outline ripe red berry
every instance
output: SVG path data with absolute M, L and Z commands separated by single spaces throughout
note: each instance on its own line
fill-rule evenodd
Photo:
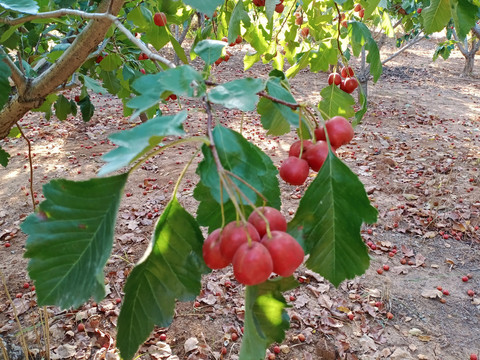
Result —
M 348 320 L 352 320 L 353 322 L 354 318 L 354 314 L 352 313 L 350 313 L 346 316 L 350 319 Z
M 234 331 L 231 335 L 231 339 L 232 341 L 236 341 L 238 338 L 238 334 L 235 332 Z
M 346 78 L 354 76 L 354 70 L 350 67 L 343 67 L 341 71 L 341 76 L 344 78 Z
M 256 285 L 265 282 L 269 277 L 273 270 L 273 261 L 266 247 L 258 242 L 251 242 L 250 244 L 245 243 L 238 248 L 232 261 L 233 269 L 235 278 L 241 283 L 245 285 Z
M 156 25 L 162 27 L 166 25 L 167 23 L 166 15 L 162 12 L 160 12 L 155 14 L 153 19 L 155 24 Z
M 159 337 L 160 341 L 165 341 L 167 338 L 166 334 L 162 333 Z
M 341 82 L 340 87 L 340 89 L 347 93 L 351 93 L 358 87 L 358 83 L 356 79 L 352 77 L 348 77 L 350 78 L 346 78 Z
M 361 4 L 356 4 L 354 8 L 354 11 L 357 12 L 358 12 L 363 8 Z
M 74 101 L 78 103 L 80 101 L 80 97 L 81 96 L 77 95 L 74 97 Z
M 384 271 L 382 268 L 378 268 L 377 271 L 378 274 L 383 274 L 383 270 Z
M 329 85 L 334 84 L 338 86 L 341 82 L 342 80 L 341 75 L 335 72 L 336 73 L 331 73 L 328 77 L 328 83 Z
M 478 360 L 478 356 L 475 354 L 471 354 L 470 356 L 470 360 Z
M 303 159 L 296 157 L 288 157 L 283 163 L 280 168 L 280 177 L 286 182 L 292 185 L 302 185 L 308 177 L 309 171 L 309 165 L 307 161 Z
M 326 121 L 325 125 L 329 138 L 332 147 L 337 148 L 343 145 L 347 144 L 353 139 L 354 133 L 353 127 L 349 121 L 343 117 L 339 116 L 336 116 Z
M 24 290 L 25 289 L 28 289 L 30 286 L 31 285 L 27 282 L 26 281 L 23 285 Z
M 260 213 L 265 217 L 269 224 L 270 231 L 278 230 L 279 231 L 287 231 L 287 223 L 285 218 L 280 211 L 274 208 L 270 207 L 262 207 L 258 208 L 251 213 L 247 221 L 254 226 L 258 232 L 261 238 L 266 234 L 266 230 L 267 226 L 265 221 L 260 214 Z
M 448 290 L 443 290 L 443 294 L 447 296 L 450 295 L 450 294 Z
M 394 316 L 391 312 L 387 312 L 386 316 L 388 320 L 389 319 L 390 320 L 394 318 Z
M 363 9 L 361 9 L 358 14 L 360 18 L 363 18 L 364 16 L 365 10 Z
M 78 332 L 83 332 L 85 329 L 85 325 L 83 323 L 79 323 L 77 327 Z
M 386 271 L 389 271 L 389 265 L 385 265 L 387 264 L 383 265 L 383 269 Z
M 279 354 L 281 351 L 280 347 L 277 345 L 275 347 L 274 345 L 273 351 L 275 354 Z
M 472 289 L 468 289 L 470 290 L 467 290 L 467 295 L 471 297 L 472 297 L 476 294 L 475 293 Z
M 469 279 L 468 276 L 463 276 L 462 279 L 463 282 L 468 282 Z
M 305 335 L 301 333 L 298 335 L 298 339 L 302 342 L 304 342 L 306 339 Z
M 275 8 L 275 12 L 280 13 L 282 13 L 284 9 L 284 7 L 283 3 L 278 3 L 280 4 L 277 4 Z
M 317 141 L 317 143 L 308 148 L 305 155 L 305 159 L 312 170 L 318 172 L 323 165 L 329 153 L 328 146 L 327 142 L 323 141 Z
M 273 272 L 283 277 L 287 277 L 293 274 L 296 269 L 300 266 L 304 259 L 304 253 L 303 249 L 297 241 L 291 236 L 285 232 L 281 231 L 272 231 L 269 238 L 267 233 L 262 239 L 261 242 L 267 249 L 271 256 L 273 263 Z
M 221 353 L 222 355 L 226 355 L 227 353 L 227 348 L 226 347 L 222 347 L 221 349 Z
M 221 229 L 216 229 L 207 237 L 203 245 L 202 251 L 204 260 L 206 265 L 211 269 L 220 269 L 225 267 L 229 265 L 230 261 L 224 257 L 221 253 L 220 249 L 221 239 L 220 240 Z
M 230 262 L 231 262 L 237 250 L 242 245 L 248 242 L 248 236 L 254 242 L 260 242 L 260 237 L 257 231 L 253 225 L 248 222 L 244 224 L 236 221 L 233 221 L 225 226 L 220 236 L 220 251 L 223 258 Z
M 422 12 L 422 8 L 418 8 L 417 11 L 418 15 L 419 14 Z
M 309 140 L 299 140 L 291 144 L 289 151 L 289 157 L 300 157 L 300 153 L 302 145 L 303 145 L 302 159 L 303 158 L 305 157 L 306 150 L 311 146 L 312 146 L 312 142 Z

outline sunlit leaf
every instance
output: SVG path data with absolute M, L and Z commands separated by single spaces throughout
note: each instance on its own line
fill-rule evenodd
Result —
M 355 101 L 351 95 L 346 93 L 333 84 L 323 88 L 321 92 L 322 99 L 319 105 L 322 112 L 322 116 L 326 116 L 325 120 L 334 116 L 338 115 L 347 118 L 354 116 L 355 112 L 353 108 Z
M 446 26 L 450 19 L 452 15 L 450 4 L 450 0 L 431 0 L 429 6 L 423 9 L 421 15 L 423 19 L 423 23 L 426 33 L 428 34 L 440 31 Z
M 4 166 L 2 167 L 7 167 L 9 160 L 10 156 L 11 155 L 4 150 L 3 150 L 1 146 L 0 147 L 0 165 Z
M 244 111 L 252 111 L 254 110 L 259 99 L 258 92 L 262 91 L 265 87 L 264 81 L 260 79 L 245 78 L 243 79 L 236 80 L 220 85 L 216 86 L 208 92 L 208 98 L 211 102 L 222 105 L 228 108 L 235 108 Z
M 4 8 L 23 13 L 32 14 L 36 14 L 38 11 L 39 7 L 36 1 L 32 0 L 0 0 L 0 6 Z

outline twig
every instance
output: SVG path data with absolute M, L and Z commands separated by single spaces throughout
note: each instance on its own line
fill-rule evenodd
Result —
M 4 55 L 3 61 L 7 64 L 11 71 L 11 77 L 17 88 L 18 93 L 22 93 L 25 91 L 26 87 L 26 79 L 24 75 L 20 70 L 10 58 L 3 48 L 4 47 L 0 45 L 0 54 Z
M 276 103 L 284 105 L 294 110 L 298 109 L 301 105 L 288 102 L 285 101 L 274 97 L 268 94 L 264 91 L 261 91 L 256 94 L 262 97 L 264 97 Z
M 25 140 L 27 142 L 28 148 L 29 165 L 30 169 L 30 193 L 32 201 L 33 208 L 34 212 L 36 207 L 35 200 L 35 199 L 33 191 L 33 167 L 32 152 L 31 143 L 30 141 L 25 134 L 22 129 L 18 122 L 16 122 L 17 128 L 18 128 L 21 135 Z

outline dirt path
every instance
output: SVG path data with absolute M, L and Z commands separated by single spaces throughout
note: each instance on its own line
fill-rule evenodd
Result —
M 360 176 L 380 214 L 378 223 L 364 227 L 362 237 L 377 248 L 371 251 L 372 265 L 366 274 L 335 289 L 316 274 L 300 268 L 296 275 L 302 284 L 286 296 L 290 304 L 291 326 L 277 359 L 468 359 L 470 353 L 480 352 L 480 189 L 480 74 L 477 67 L 476 78 L 459 78 L 464 59 L 456 52 L 448 61 L 430 62 L 433 44 L 424 41 L 389 63 L 379 83 L 370 87 L 370 108 L 363 123 L 357 127 L 355 140 L 338 155 Z M 106 269 L 109 294 L 100 304 L 89 303 L 77 310 L 65 312 L 49 307 L 52 357 L 85 359 L 106 354 L 103 345 L 113 340 L 124 281 L 128 271 L 146 248 L 154 223 L 165 207 L 181 165 L 188 161 L 195 149 L 185 145 L 158 156 L 129 178 L 126 192 L 133 195 L 123 199 L 119 215 L 114 254 Z M 197 308 L 193 303 L 179 304 L 175 320 L 169 329 L 156 329 L 142 351 L 151 353 L 141 358 L 166 359 L 219 359 L 222 346 L 228 348 L 224 359 L 236 359 L 240 340 L 232 341 L 231 333 L 241 334 L 243 290 L 235 281 L 231 269 L 206 275 Z M 77 119 L 61 123 L 55 120 L 38 122 L 38 114 L 30 114 L 21 123 L 34 144 L 34 194 L 42 201 L 41 185 L 55 178 L 86 179 L 94 175 L 102 163 L 99 156 L 113 148 L 106 138 L 109 133 L 132 126 L 121 115 L 121 102 L 107 97 L 96 97 L 99 112 L 88 125 Z M 7 169 L 0 168 L 0 267 L 11 295 L 22 294 L 14 301 L 24 327 L 29 348 L 34 353 L 42 350 L 39 311 L 35 304 L 35 292 L 22 286 L 29 281 L 23 256 L 25 239 L 18 226 L 31 209 L 25 141 L 16 139 L 0 144 L 13 155 Z M 248 114 L 245 135 L 264 149 L 278 165 L 285 156 L 294 135 L 277 138 L 266 137 L 256 114 Z M 292 83 L 294 93 L 300 100 L 318 102 L 320 89 L 326 82 L 326 74 L 314 74 L 302 71 Z M 20 343 L 12 336 L 18 332 L 11 307 L 2 288 L 0 292 L 0 335 L 9 343 Z M 224 63 L 213 72 L 217 81 L 228 81 L 242 74 L 241 55 L 235 53 L 226 68 Z M 282 209 L 286 215 L 292 215 L 305 188 L 282 185 Z M 202 132 L 205 117 L 198 104 L 187 102 L 182 105 L 190 112 L 186 130 L 190 133 Z M 180 202 L 194 211 L 196 203 L 192 196 L 196 175 L 190 170 L 181 187 Z M 217 113 L 218 118 L 233 127 L 238 127 L 239 112 L 223 110 Z M 269 71 L 260 65 L 246 72 L 251 76 L 264 77 Z M 185 354 L 185 342 L 193 337 L 200 341 L 195 349 Z M 161 109 L 169 113 L 178 110 L 178 104 L 170 103 Z M 87 331 L 79 332 L 77 326 L 82 321 Z M 162 333 L 168 334 L 166 342 L 158 342 Z M 299 332 L 306 336 L 306 342 L 298 341 Z M 467 290 L 474 290 L 475 297 L 467 296 Z M 468 273 L 472 277 L 466 282 L 461 281 Z M 378 273 L 387 264 L 390 270 Z M 386 319 L 389 311 L 394 318 Z

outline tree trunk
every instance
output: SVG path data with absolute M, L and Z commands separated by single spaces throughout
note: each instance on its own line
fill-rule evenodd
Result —
M 13 96 L 0 112 L 0 139 L 5 138 L 14 124 L 18 121 L 29 111 L 40 106 L 44 101 L 46 96 L 56 91 L 59 86 L 67 82 L 72 75 L 85 61 L 90 53 L 95 50 L 98 45 L 104 38 L 106 33 L 113 23 L 108 19 L 96 19 L 90 21 L 81 33 L 76 38 L 72 44 L 57 61 L 57 62 L 41 75 L 33 80 L 29 79 L 26 89 L 23 93 Z M 104 12 L 109 9 L 111 14 L 116 16 L 124 4 L 124 0 L 102 0 L 99 5 L 97 11 Z
M 465 64 L 462 75 L 467 76 L 471 76 L 473 72 L 475 55 L 475 52 L 472 52 L 465 56 Z
M 361 65 L 360 72 L 357 76 L 358 79 L 360 83 L 360 85 L 366 99 L 368 99 L 368 88 L 369 72 L 369 68 L 366 64 L 366 58 L 365 49 L 363 46 L 361 54 Z M 359 103 L 360 101 L 360 88 L 358 93 L 359 99 Z

